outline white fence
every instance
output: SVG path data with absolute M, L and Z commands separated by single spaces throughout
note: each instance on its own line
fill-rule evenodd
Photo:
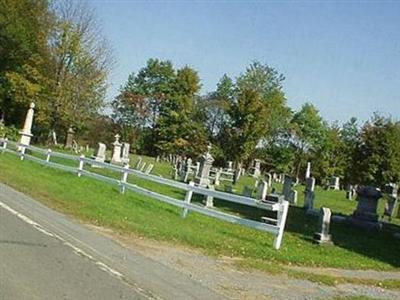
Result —
M 156 199 L 169 204 L 182 208 L 182 217 L 186 217 L 187 213 L 191 211 L 230 222 L 243 225 L 271 233 L 275 235 L 273 247 L 279 249 L 282 241 L 289 205 L 281 196 L 279 202 L 261 201 L 253 198 L 212 190 L 197 186 L 192 181 L 188 184 L 144 173 L 140 171 L 128 168 L 130 166 L 120 166 L 93 160 L 82 155 L 78 156 L 47 150 L 33 146 L 28 146 L 4 139 L 0 139 L 0 151 L 7 152 L 20 156 L 21 160 L 27 159 L 52 167 L 77 174 L 79 177 L 83 175 L 118 185 L 122 193 L 127 189 Z M 246 219 L 210 208 L 196 204 L 191 203 L 193 193 L 220 199 L 226 201 L 276 212 L 276 219 L 264 217 L 267 223 Z M 127 182 L 129 173 L 140 178 L 186 191 L 185 201 L 180 200 L 152 191 L 146 189 L 137 185 Z M 98 174 L 84 169 L 85 163 L 121 173 L 121 179 L 113 178 Z M 76 162 L 77 167 L 65 165 L 51 161 L 51 157 L 60 158 Z M 46 156 L 45 160 L 26 153 L 26 149 Z

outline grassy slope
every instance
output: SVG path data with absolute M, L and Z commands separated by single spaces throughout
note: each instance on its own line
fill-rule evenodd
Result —
M 98 225 L 110 227 L 120 231 L 173 242 L 202 249 L 210 254 L 240 257 L 249 262 L 253 261 L 278 262 L 286 264 L 362 269 L 374 269 L 387 270 L 399 267 L 398 249 L 400 249 L 400 242 L 392 239 L 390 233 L 384 232 L 376 235 L 348 228 L 343 225 L 333 225 L 332 232 L 336 246 L 332 247 L 321 247 L 312 243 L 311 238 L 316 226 L 316 220 L 305 217 L 302 210 L 294 207 L 290 209 L 286 232 L 281 250 L 277 251 L 272 248 L 273 236 L 262 232 L 238 225 L 231 224 L 194 213 L 190 213 L 187 219 L 180 219 L 180 212 L 177 208 L 131 192 L 121 195 L 117 187 L 88 178 L 79 178 L 75 175 L 41 166 L 33 162 L 23 161 L 9 154 L 0 154 L 0 181 L 30 195 L 56 209 Z M 224 209 L 237 211 L 241 214 L 257 219 L 263 212 L 228 205 L 220 200 L 217 205 Z M 171 190 L 167 187 L 143 181 L 139 184 L 169 194 L 183 193 Z M 139 183 L 137 178 L 129 179 Z

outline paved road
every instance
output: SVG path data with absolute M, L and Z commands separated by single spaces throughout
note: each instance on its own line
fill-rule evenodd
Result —
M 130 249 L 126 249 L 113 241 L 90 230 L 67 217 L 51 210 L 32 199 L 0 183 L 0 300 L 51 299 L 100 299 L 221 299 L 222 297 L 184 275 L 139 254 Z

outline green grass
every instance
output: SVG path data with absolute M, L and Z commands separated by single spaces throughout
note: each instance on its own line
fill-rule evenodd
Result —
M 392 231 L 386 231 L 376 234 L 365 232 L 339 224 L 333 224 L 332 231 L 335 246 L 322 247 L 312 243 L 312 236 L 316 228 L 316 220 L 306 216 L 301 208 L 290 207 L 282 248 L 278 252 L 272 248 L 273 236 L 250 228 L 225 222 L 191 212 L 186 220 L 181 218 L 179 209 L 167 204 L 130 192 L 123 195 L 119 193 L 118 187 L 87 178 L 45 167 L 30 161 L 21 161 L 11 154 L 3 153 L 0 157 L 0 181 L 34 197 L 51 207 L 97 225 L 109 227 L 124 233 L 129 233 L 154 239 L 167 241 L 203 250 L 206 254 L 230 256 L 243 259 L 259 269 L 262 261 L 274 264 L 331 267 L 357 269 L 393 270 L 400 267 L 398 252 L 400 241 L 392 239 Z M 216 207 L 259 220 L 264 213 L 256 209 L 236 205 L 216 200 Z M 182 199 L 184 192 L 134 177 L 129 180 L 153 190 Z M 103 169 L 97 169 L 97 172 L 111 172 Z M 114 172 L 113 176 L 118 177 L 121 175 Z M 393 229 L 399 231 L 398 226 Z

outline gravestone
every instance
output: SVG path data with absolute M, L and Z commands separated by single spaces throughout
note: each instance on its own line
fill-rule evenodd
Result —
M 279 174 L 278 179 L 278 183 L 283 183 L 284 181 L 285 175 L 283 174 Z
M 306 210 L 311 209 L 313 209 L 314 202 L 315 196 L 314 190 L 315 188 L 315 178 L 313 177 L 308 177 L 306 180 L 306 187 L 304 192 L 305 196 L 304 201 L 304 206 L 303 206 Z
M 54 145 L 58 145 L 57 139 L 57 135 L 55 130 L 52 130 L 50 134 Z
M 134 168 L 138 170 L 140 170 L 142 159 L 142 157 L 139 157 L 137 162 L 136 163 Z
M 321 207 L 319 217 L 318 227 L 319 231 L 314 234 L 314 241 L 320 244 L 327 244 L 332 243 L 331 236 L 329 233 L 330 227 L 331 216 L 331 212 L 329 208 Z
M 211 147 L 209 144 L 207 153 L 202 156 L 200 160 L 200 167 L 199 174 L 196 178 L 196 182 L 199 186 L 203 186 L 205 187 L 210 184 L 210 180 L 209 178 L 212 165 L 213 161 L 214 163 L 214 158 L 213 158 L 210 153 Z
M 284 178 L 282 194 L 284 195 L 285 200 L 289 202 L 291 204 L 297 204 L 297 191 L 293 189 L 294 185 L 294 181 L 292 177 L 285 175 Z
M 242 195 L 246 197 L 252 197 L 252 193 L 253 189 L 247 186 L 244 186 L 243 192 Z
M 67 130 L 67 135 L 65 144 L 65 148 L 71 148 L 73 143 L 74 137 L 75 132 L 74 131 L 72 127 L 69 127 L 68 132 Z
M 31 132 L 33 121 L 34 111 L 35 105 L 32 101 L 28 110 L 25 120 L 23 129 L 19 133 L 21 136 L 20 140 L 20 144 L 22 144 L 28 146 L 30 145 L 31 137 L 33 136 Z M 18 151 L 22 151 L 22 147 L 18 146 Z
M 200 167 L 200 162 L 196 162 L 195 171 L 195 176 L 198 176 L 199 175 Z
M 264 201 L 272 202 L 281 203 L 284 201 L 284 197 L 283 195 L 275 194 L 271 193 L 271 194 L 266 195 L 266 197 Z
M 289 202 L 296 205 L 297 204 L 298 196 L 298 191 L 293 189 L 291 193 L 290 200 Z
M 311 175 L 311 162 L 307 162 L 307 167 L 305 175 L 305 179 L 309 178 Z
M 123 164 L 129 164 L 130 160 L 130 144 L 128 143 L 123 143 L 122 146 L 122 156 L 121 160 Z
M 227 167 L 228 171 L 232 171 L 233 167 L 233 162 L 232 161 L 228 161 L 227 163 Z
M 216 169 L 214 183 L 215 186 L 219 186 L 220 184 L 220 179 L 222 170 L 220 167 L 217 171 Z
M 106 145 L 103 143 L 98 143 L 98 145 L 96 149 L 95 148 L 95 153 L 94 160 L 100 162 L 105 162 L 106 156 Z M 100 166 L 93 164 L 92 167 L 100 167 Z
M 270 173 L 266 173 L 265 176 L 265 180 L 267 181 L 268 187 L 271 187 L 272 185 L 272 175 Z
M 266 199 L 268 188 L 268 182 L 263 180 L 258 186 L 257 194 L 257 198 L 262 201 Z
M 378 221 L 379 217 L 377 213 L 378 200 L 382 197 L 382 193 L 377 188 L 369 186 L 363 186 L 358 188 L 357 193 L 357 202 L 358 200 L 357 208 L 349 218 L 350 223 L 354 226 L 369 230 L 374 229 L 380 229 L 381 226 Z
M 277 178 L 278 178 L 277 174 L 274 172 L 272 175 L 274 183 L 275 182 L 277 182 Z
M 338 190 L 340 189 L 339 180 L 340 180 L 339 177 L 335 176 L 333 176 L 329 178 L 328 187 L 328 189 Z
M 356 190 L 355 190 L 354 186 L 349 184 L 348 186 L 347 184 L 346 191 L 346 199 L 351 200 L 353 200 L 354 195 L 356 194 Z
M 185 169 L 185 173 L 184 180 L 182 181 L 187 182 L 189 177 L 189 176 L 192 171 L 191 170 L 192 164 L 192 160 L 193 159 L 189 158 L 186 160 Z
M 111 161 L 112 163 L 116 163 L 118 164 L 122 162 L 121 157 L 121 149 L 122 145 L 119 141 L 120 135 L 118 134 L 115 135 L 115 140 L 113 144 L 114 148 L 113 149 L 113 153 Z
M 72 142 L 72 149 L 75 153 L 79 153 L 80 149 L 79 145 L 78 144 L 74 139 Z
M 145 174 L 150 174 L 154 166 L 153 164 L 149 164 L 145 171 Z
M 261 173 L 260 168 L 261 160 L 257 159 L 255 159 L 254 161 L 253 170 L 253 174 L 251 174 L 255 177 L 261 176 L 260 175 Z
M 390 221 L 394 214 L 394 209 L 397 203 L 398 190 L 398 186 L 393 183 L 392 183 L 385 185 L 385 186 L 383 190 L 384 196 L 386 200 L 384 211 L 384 215 L 382 216 L 387 216 Z
M 206 207 L 208 208 L 212 208 L 213 206 L 213 197 L 208 195 L 205 196 Z M 215 190 L 214 186 L 212 185 L 208 185 L 207 188 L 211 190 Z
M 285 176 L 284 178 L 282 194 L 283 194 L 285 198 L 288 202 L 291 197 L 291 193 L 293 185 L 293 179 L 289 176 Z
M 240 178 L 241 173 L 240 169 L 235 169 L 233 179 L 233 184 L 236 184 Z

